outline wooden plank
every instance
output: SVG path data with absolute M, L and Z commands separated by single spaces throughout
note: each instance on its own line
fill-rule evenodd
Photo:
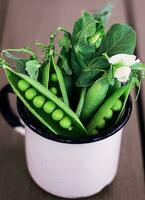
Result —
M 7 17 L 7 12 L 9 1 L 10 0 L 0 0 L 0 16 L 1 14 L 0 21 L 0 48 L 1 50 L 1 45 L 3 34 L 4 27 L 5 23 L 6 15 Z
M 145 130 L 145 126 L 144 122 L 145 118 L 143 110 L 144 109 L 143 100 L 143 86 L 141 86 L 141 89 L 136 102 L 138 118 L 139 125 L 139 129 L 141 142 L 142 155 L 143 159 L 144 171 L 145 169 L 145 133 L 144 135 Z M 137 23 L 137 18 L 135 18 L 135 11 L 133 2 L 130 0 L 126 1 L 124 1 L 125 3 L 125 8 L 126 12 L 127 20 L 129 24 L 130 25 L 136 30 L 140 31 L 139 27 L 138 26 L 138 30 L 136 25 Z M 135 53 L 136 56 L 139 57 L 140 48 L 139 47 L 138 42 L 137 43 L 136 48 L 134 53 Z M 138 88 L 135 88 L 135 93 L 137 96 L 138 92 Z M 137 36 L 137 42 L 138 40 L 138 38 Z
M 94 10 L 94 8 L 99 8 L 107 2 L 107 0 L 98 1 L 94 0 L 86 1 L 82 0 L 66 1 L 65 0 L 57 1 L 43 0 L 43 5 L 41 0 L 30 0 L 28 4 L 24 1 L 15 0 L 9 2 L 8 12 L 6 19 L 2 44 L 2 48 L 7 48 L 20 47 L 31 42 L 33 40 L 37 39 L 43 42 L 47 41 L 49 32 L 55 29 L 56 25 L 63 25 L 66 27 L 71 28 L 75 19 L 80 15 L 80 10 Z M 11 200 L 40 199 L 59 199 L 45 192 L 34 183 L 30 177 L 26 166 L 24 144 L 24 138 L 13 131 L 5 122 L 0 114 L 0 128 L 1 126 L 0 143 L 0 199 L 6 200 L 13 199 Z M 97 195 L 90 197 L 90 199 L 115 200 L 134 200 L 138 199 L 141 200 L 145 199 L 145 194 L 143 174 L 143 169 L 140 144 L 139 132 L 137 120 L 136 107 L 134 106 L 133 113 L 124 131 L 118 173 L 113 183 Z M 121 0 L 116 3 L 116 7 L 109 24 L 116 22 L 126 22 L 126 18 L 123 1 Z M 0 79 L 3 85 L 7 81 L 1 73 L 1 75 Z
M 130 2 L 132 3 L 132 9 L 134 13 L 134 20 L 133 19 L 129 21 L 134 21 L 134 24 L 134 25 L 136 29 L 137 33 L 137 40 L 138 42 L 136 54 L 141 60 L 141 62 L 145 63 L 145 58 L 144 54 L 145 48 L 144 43 L 145 45 L 145 37 L 144 39 L 145 30 L 143 25 L 144 21 L 143 22 L 144 16 L 144 12 L 145 2 L 142 0 L 140 0 L 137 2 L 134 0 Z M 142 148 L 144 164 L 144 171 L 145 169 L 145 133 L 144 135 L 145 131 L 145 80 L 143 80 L 142 89 L 141 93 L 139 97 L 138 105 L 138 109 L 140 113 L 139 114 L 139 122 L 141 125 L 141 138 Z

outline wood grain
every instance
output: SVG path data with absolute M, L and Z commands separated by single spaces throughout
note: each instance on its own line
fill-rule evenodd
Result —
M 0 0 L 0 48 L 1 50 L 1 45 L 2 41 L 4 28 L 5 24 L 6 16 L 7 16 L 7 12 L 9 1 L 10 0 Z

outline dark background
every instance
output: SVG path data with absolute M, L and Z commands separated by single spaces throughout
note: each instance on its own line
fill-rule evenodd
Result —
M 55 0 L 0 0 L 0 49 L 13 48 L 19 48 L 33 43 L 31 42 L 37 40 L 41 42 L 47 42 L 49 33 L 55 30 L 56 26 L 63 26 L 71 30 L 74 21 L 80 14 L 82 10 L 94 11 L 104 6 L 109 1 L 105 0 Z M 45 192 L 35 185 L 27 172 L 24 148 L 24 140 L 23 136 L 17 134 L 3 119 L 0 114 L 0 200 L 7 200 L 46 199 L 58 199 Z M 144 174 L 143 168 L 142 141 L 140 136 L 141 132 L 139 127 L 140 119 L 137 114 L 137 109 L 136 102 L 134 102 L 134 107 L 132 115 L 124 130 L 121 151 L 121 155 L 119 165 L 119 170 L 117 176 L 112 184 L 106 188 L 99 194 L 89 199 L 116 200 L 141 200 L 145 199 Z M 143 0 L 119 0 L 117 1 L 113 1 L 115 7 L 111 18 L 109 24 L 116 23 L 131 23 L 137 32 L 138 52 L 137 52 L 142 62 L 145 62 L 145 1 Z M 7 82 L 2 70 L 0 72 L 0 88 L 4 86 Z M 144 99 L 145 96 L 144 91 L 145 83 L 142 89 L 142 96 L 143 102 L 141 110 L 143 114 L 144 112 L 143 108 L 145 104 Z M 15 97 L 12 98 L 13 106 L 15 103 Z M 131 95 L 134 96 L 134 91 Z

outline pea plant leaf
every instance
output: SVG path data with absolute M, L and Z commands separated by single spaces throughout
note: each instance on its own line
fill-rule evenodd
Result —
M 101 55 L 106 52 L 109 57 L 120 53 L 133 54 L 136 44 L 136 34 L 134 30 L 129 26 L 125 24 L 114 24 L 107 33 L 102 41 L 101 45 L 100 46 L 96 56 Z
M 75 78 L 77 78 L 79 75 L 81 71 L 81 69 L 86 67 L 92 59 L 95 53 L 98 46 L 101 42 L 101 38 L 103 37 L 104 29 L 102 20 L 99 18 L 95 19 L 92 15 L 86 12 L 84 12 L 82 16 L 75 22 L 72 35 L 72 44 L 73 48 L 72 55 L 72 61 L 73 65 L 72 66 Z
M 63 49 L 63 47 L 68 51 L 71 45 L 71 42 L 69 37 L 68 34 L 64 33 L 64 35 L 62 39 L 61 37 L 58 41 L 59 47 L 62 47 Z
M 60 59 L 59 60 L 59 64 L 58 64 L 61 68 L 61 70 L 62 68 L 67 75 L 72 75 L 72 71 L 70 66 L 71 64 L 70 65 L 69 59 L 70 51 L 66 52 L 64 48 L 61 50 L 61 54 L 59 55 Z
M 28 58 L 22 58 L 14 56 L 13 54 L 8 51 L 4 51 L 3 55 L 7 58 L 8 58 L 16 62 L 16 71 L 20 73 L 27 74 L 26 69 L 25 71 L 26 66 L 26 62 L 30 59 Z
M 71 65 L 73 74 L 75 81 L 79 76 L 80 74 L 83 69 L 78 60 L 76 56 L 73 47 L 71 50 Z
M 88 67 L 82 69 L 81 73 L 80 74 L 80 75 L 76 81 L 76 86 L 81 87 L 86 87 L 93 83 L 98 77 L 99 76 L 102 74 L 106 71 L 107 71 L 110 66 L 109 62 L 108 61 L 104 56 L 100 56 L 102 57 L 96 57 L 89 63 Z
M 145 72 L 145 65 L 141 63 L 137 63 L 133 64 L 132 66 L 130 66 L 132 70 L 135 70 Z
M 70 60 L 71 54 L 71 35 L 70 33 L 65 31 L 64 34 L 64 35 L 60 40 L 59 38 L 58 44 L 59 42 L 59 47 L 61 47 L 61 50 L 59 55 L 58 64 L 64 71 L 67 75 L 72 75 L 71 64 Z
M 37 61 L 39 60 L 30 60 L 26 62 L 26 71 L 27 71 L 29 76 L 32 78 L 37 80 L 38 75 L 39 73 L 39 69 L 41 66 L 39 62 Z

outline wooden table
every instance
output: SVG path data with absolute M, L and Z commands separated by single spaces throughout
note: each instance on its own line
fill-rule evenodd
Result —
M 13 1 L 5 0 L 7 1 L 0 0 L 1 5 L 0 10 L 3 10 L 3 18 L 0 22 L 5 21 L 5 26 L 0 24 L 3 28 L 0 32 L 0 38 L 1 48 L 16 47 L 20 47 L 27 42 L 28 43 L 32 40 L 39 39 L 42 41 L 46 42 L 47 37 L 47 33 L 54 29 L 54 24 L 63 24 L 67 27 L 71 27 L 76 14 L 78 16 L 81 9 L 93 10 L 91 8 L 97 8 L 102 6 L 107 0 L 98 1 L 94 0 L 87 1 L 81 0 L 67 1 L 63 0 L 59 1 L 55 1 L 43 0 L 43 7 L 41 1 L 42 0 L 33 1 L 35 0 L 30 0 L 28 5 L 25 1 L 21 1 L 17 0 Z M 24 143 L 24 137 L 13 131 L 3 119 L 0 114 L 0 200 L 27 200 L 25 199 L 34 200 L 57 199 L 59 198 L 47 193 L 38 187 L 33 181 L 29 175 L 26 165 Z M 145 195 L 144 174 L 141 147 L 140 138 L 136 108 L 135 106 L 132 115 L 127 125 L 124 130 L 122 141 L 121 152 L 118 173 L 113 183 L 98 194 L 88 199 L 101 200 L 145 200 Z M 127 21 L 125 13 L 125 1 L 119 0 L 110 23 L 119 22 L 123 22 Z M 137 26 L 139 30 L 144 30 L 140 24 L 140 16 L 144 16 L 143 8 L 141 13 L 138 6 L 139 4 L 141 8 L 144 4 L 144 0 L 139 0 L 140 4 L 133 0 L 135 7 L 138 11 L 138 16 L 136 13 Z M 0 75 L 1 85 L 2 86 L 6 84 L 6 80 L 3 74 Z M 49 27 L 46 26 L 46 19 L 50 19 L 50 17 L 54 20 L 49 20 Z M 39 26 L 36 32 L 36 21 Z M 35 11 L 38 15 L 31 15 Z M 4 2 L 7 2 L 8 6 L 4 5 Z M 8 16 L 4 16 L 6 12 Z M 55 15 L 57 12 L 57 18 Z M 48 1 L 50 6 L 48 6 Z M 19 20 L 18 14 L 20 16 Z M 25 24 L 24 28 L 23 22 Z M 74 10 L 74 12 L 70 11 Z

